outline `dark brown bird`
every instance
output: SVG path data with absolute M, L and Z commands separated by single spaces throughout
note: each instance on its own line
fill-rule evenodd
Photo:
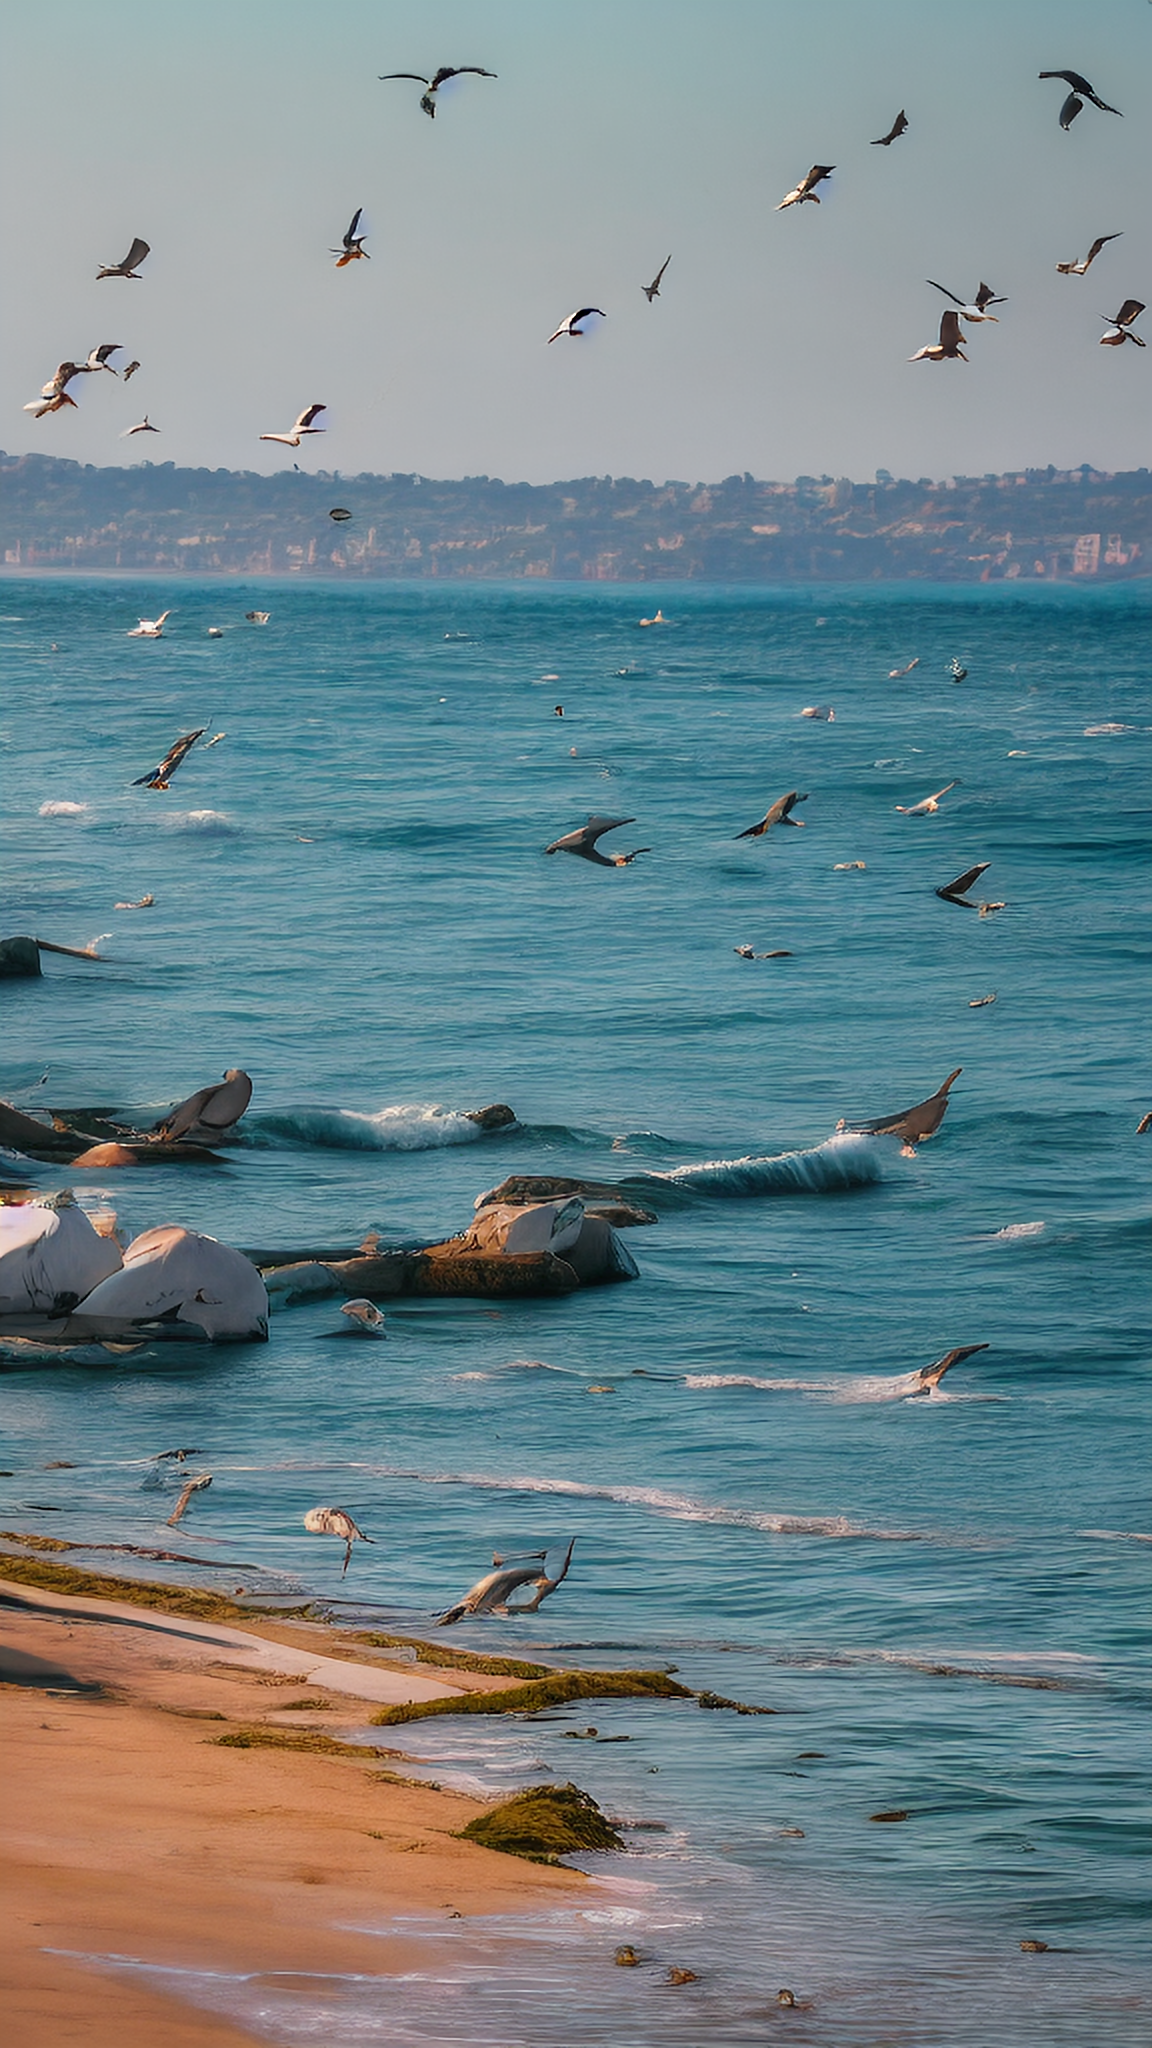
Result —
M 1132 298 L 1124 302 L 1116 316 L 1100 316 L 1108 322 L 1110 331 L 1100 338 L 1101 345 L 1122 346 L 1127 340 L 1142 348 L 1147 344 L 1132 331 L 1131 325 L 1145 308 L 1143 303 Z
M 659 287 L 664 274 L 671 260 L 671 253 L 658 271 L 651 284 L 641 287 L 650 304 L 660 293 Z
M 1122 230 L 1118 232 L 1097 238 L 1091 246 L 1086 258 L 1066 263 L 1058 263 L 1056 267 L 1059 273 L 1067 275 L 1084 275 L 1105 244 L 1120 237 Z
M 966 907 L 981 907 L 968 899 L 967 892 L 979 879 L 989 866 L 988 861 L 975 865 L 961 874 L 948 884 L 938 887 L 935 892 L 941 899 L 960 904 Z
M 802 828 L 805 822 L 789 815 L 797 804 L 809 800 L 807 793 L 803 794 L 793 790 L 780 798 L 770 807 L 761 821 L 737 835 L 738 839 L 763 836 L 775 825 L 784 824 Z
M 932 1393 L 937 1388 L 944 1375 L 951 1367 L 969 1357 L 989 1348 L 987 1343 L 953 1348 L 932 1364 L 920 1369 L 918 1377 L 919 1387 L 913 1391 Z
M 168 790 L 171 777 L 176 771 L 193 745 L 202 735 L 206 728 L 200 728 L 178 739 L 158 766 L 144 776 L 135 779 L 132 786 L 147 786 L 158 791 Z
M 1071 70 L 1055 70 L 1038 73 L 1039 79 L 1058 78 L 1064 80 L 1072 89 L 1062 106 L 1059 117 L 1059 124 L 1066 133 L 1082 109 L 1084 99 L 1088 99 L 1101 110 L 1120 115 L 1120 111 L 1102 101 L 1083 75 Z
M 594 814 L 589 817 L 585 826 L 562 837 L 545 849 L 546 854 L 565 852 L 587 859 L 595 864 L 619 868 L 630 864 L 639 854 L 651 851 L 647 846 L 628 852 L 605 857 L 598 849 L 596 843 L 605 833 L 636 821 L 632 818 L 611 818 Z
M 330 250 L 338 258 L 335 268 L 344 267 L 352 261 L 357 259 L 370 260 L 362 244 L 367 236 L 356 234 L 362 213 L 362 208 L 358 208 L 354 214 L 342 242 L 342 251 Z
M 431 79 L 419 74 L 384 74 L 378 75 L 382 83 L 394 79 L 404 79 L 422 83 L 428 88 L 420 101 L 421 108 L 431 118 L 435 119 L 436 109 L 435 96 L 444 83 L 457 76 L 467 74 L 494 78 L 498 76 L 479 67 L 466 66 L 462 67 L 440 67 Z
M 923 346 L 908 360 L 913 362 L 924 359 L 939 361 L 947 359 L 969 360 L 960 345 L 963 338 L 959 314 L 949 307 L 942 314 L 938 343 Z
M 889 131 L 884 137 L 876 138 L 872 146 L 890 146 L 893 141 L 903 135 L 909 125 L 903 108 L 896 117 Z

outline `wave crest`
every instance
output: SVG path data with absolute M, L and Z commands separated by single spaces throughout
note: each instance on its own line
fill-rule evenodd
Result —
M 713 1160 L 652 1174 L 650 1179 L 671 1183 L 696 1193 L 723 1196 L 833 1192 L 876 1182 L 883 1178 L 886 1154 L 881 1150 L 882 1140 L 868 1134 L 848 1133 L 835 1135 L 813 1149 L 763 1157 L 748 1156 L 732 1160 Z
M 251 1120 L 250 1142 L 286 1141 L 300 1145 L 343 1150 L 389 1151 L 418 1151 L 474 1142 L 484 1135 L 481 1126 L 462 1113 L 431 1104 L 399 1104 L 366 1114 L 344 1109 L 305 1108 L 265 1113 Z

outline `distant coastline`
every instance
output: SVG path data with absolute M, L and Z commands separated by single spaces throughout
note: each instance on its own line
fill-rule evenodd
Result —
M 99 468 L 40 454 L 15 457 L 0 453 L 0 564 L 7 572 L 304 578 L 346 582 L 404 580 L 814 583 L 874 581 L 1122 583 L 1152 574 L 1152 472 L 1033 469 L 998 476 L 898 479 L 881 470 L 871 482 L 804 476 L 786 484 L 733 475 L 716 484 L 594 478 L 536 486 L 480 477 L 454 482 L 410 476 L 207 471 L 146 463 L 123 469 Z M 352 515 L 336 524 L 329 515 L 337 506 Z

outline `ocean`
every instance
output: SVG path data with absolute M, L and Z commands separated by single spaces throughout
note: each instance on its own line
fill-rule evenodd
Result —
M 551 1301 L 407 1300 L 387 1305 L 387 1342 L 336 1342 L 338 1301 L 276 1311 L 267 1346 L 183 1347 L 141 1366 L 10 1371 L 4 1380 L 0 1522 L 81 1542 L 155 1544 L 171 1504 L 148 1461 L 171 1445 L 198 1445 L 215 1481 L 180 1525 L 188 1576 L 267 1598 L 301 1597 L 417 1635 L 503 1551 L 575 1544 L 570 1576 L 534 1617 L 463 1623 L 445 1640 L 575 1664 L 674 1667 L 683 1682 L 774 1711 L 754 1718 L 680 1703 L 591 1702 L 543 1724 L 435 1721 L 395 1732 L 430 1778 L 486 1792 L 569 1776 L 632 1822 L 628 1855 L 582 1859 L 600 1881 L 586 1905 L 521 1921 L 427 1925 L 427 1973 L 381 1992 L 378 1980 L 172 1976 L 183 1993 L 283 2042 L 736 2047 L 783 2036 L 845 2048 L 1142 2045 L 1150 2009 L 1140 1950 L 1141 1728 L 1149 1684 L 1139 1628 L 1152 1528 L 1139 1406 L 1147 1365 L 1147 993 L 1148 588 L 541 586 L 7 578 L 2 585 L 5 932 L 100 948 L 105 965 L 47 957 L 43 980 L 5 982 L 1 1094 L 22 1108 L 104 1108 L 148 1119 L 235 1064 L 253 1074 L 255 1098 L 226 1164 L 83 1177 L 131 1231 L 176 1221 L 246 1246 L 428 1242 L 467 1225 L 476 1196 L 514 1171 L 623 1181 L 660 1219 L 626 1234 L 640 1279 Z M 960 1067 L 940 1132 L 907 1159 L 897 1141 L 836 1132 L 920 1101 Z M 605 845 L 652 850 L 612 871 L 542 850 L 593 812 L 634 820 Z M 371 1536 L 340 1581 L 341 1547 L 303 1532 L 307 1508 L 342 1504 Z M 165 794 L 134 786 L 182 732 L 207 727 Z M 985 1344 L 929 1398 L 909 1398 L 915 1372 L 955 1345 Z M 990 916 L 940 900 L 934 890 L 980 861 Z M 736 837 L 793 788 L 804 827 Z M 462 1112 L 502 1100 L 519 1122 L 485 1135 Z M 172 603 L 162 640 L 125 636 Z M 953 781 L 935 816 L 898 813 Z M 621 1939 L 652 1961 L 615 1969 Z M 670 1962 L 699 1981 L 665 1989 Z

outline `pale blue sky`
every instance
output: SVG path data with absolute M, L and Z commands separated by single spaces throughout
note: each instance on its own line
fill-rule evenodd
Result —
M 0 445 L 115 465 L 140 459 L 270 470 L 294 456 L 256 438 L 323 400 L 329 431 L 299 452 L 301 466 L 543 481 L 593 473 L 712 480 L 733 472 L 947 475 L 1049 463 L 1129 468 L 1150 462 L 1152 350 L 1098 348 L 1101 320 L 1129 295 L 1152 300 L 1148 199 L 1152 186 L 1152 5 L 1140 0 L 628 0 L 53 0 L 7 0 L 3 21 L 4 275 L 9 284 L 0 402 Z M 927 276 L 970 295 L 983 277 L 1010 299 L 999 326 L 971 330 L 970 363 L 907 363 L 936 332 L 943 304 Z M 81 408 L 36 422 L 21 410 L 62 359 L 114 339 L 144 365 L 128 389 L 101 375 L 73 384 Z M 461 81 L 432 123 L 418 110 L 419 86 L 377 82 L 377 72 L 477 62 L 500 76 Z M 1063 87 L 1035 75 L 1056 66 L 1080 69 L 1124 119 L 1086 107 L 1068 135 L 1057 127 Z M 814 160 L 838 166 L 821 207 L 773 209 Z M 337 272 L 328 252 L 362 204 L 372 260 Z M 609 314 L 596 336 L 544 346 L 559 319 L 586 301 Z M 139 283 L 94 280 L 98 264 L 121 259 L 135 233 L 153 244 Z M 1124 231 L 1081 280 L 1054 269 L 1114 230 Z M 903 105 L 911 127 L 889 150 L 869 147 Z M 650 308 L 639 289 L 672 250 L 662 297 Z M 146 411 L 163 433 L 144 442 L 117 437 Z

